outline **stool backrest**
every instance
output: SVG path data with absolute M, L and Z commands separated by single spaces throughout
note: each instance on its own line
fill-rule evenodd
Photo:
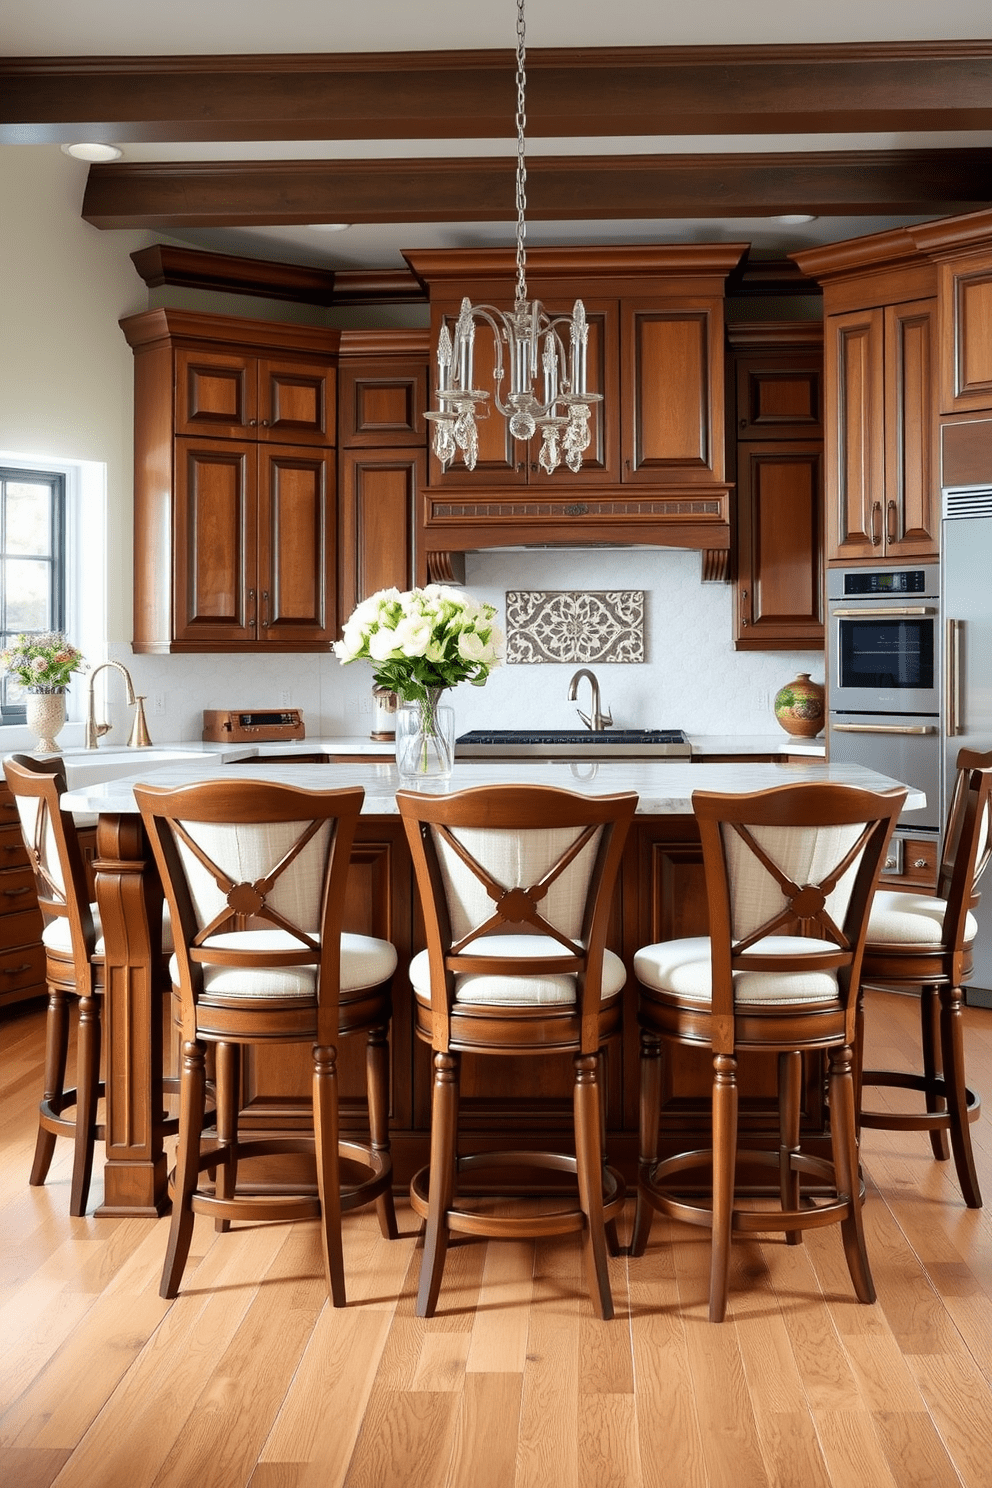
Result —
M 936 892 L 947 904 L 943 923 L 942 944 L 951 952 L 965 953 L 967 914 L 977 906 L 981 896 L 976 887 L 992 854 L 992 751 L 983 753 L 962 748 L 957 755 L 955 783 L 944 829 Z
M 224 967 L 262 973 L 289 967 L 318 968 L 318 1041 L 332 1043 L 337 1040 L 341 926 L 351 847 L 365 792 L 360 787 L 323 791 L 245 779 L 236 779 L 172 788 L 140 783 L 134 790 L 171 910 L 179 978 L 184 1039 L 196 1036 L 196 1006 L 203 992 L 205 968 Z
M 598 1048 L 597 1020 L 603 960 L 612 899 L 626 834 L 637 804 L 636 793 L 591 796 L 536 784 L 477 787 L 446 796 L 399 790 L 396 797 L 410 846 L 426 925 L 436 1048 L 446 1048 L 456 974 L 470 972 L 494 976 L 569 975 L 577 978 L 577 1006 L 582 1018 L 582 1048 Z M 535 943 L 534 956 L 500 955 L 495 941 L 492 955 L 485 952 L 486 939 L 502 935 L 546 937 L 557 944 L 553 950 Z
M 743 795 L 695 791 L 692 798 L 702 844 L 710 922 L 714 1049 L 733 1050 L 734 972 L 781 974 L 826 972 L 836 977 L 839 994 L 849 1013 L 853 1038 L 856 997 L 871 899 L 887 843 L 907 795 L 903 788 L 877 794 L 828 782 L 820 784 L 797 783 Z
M 60 797 L 68 790 L 62 760 L 56 757 L 35 758 L 17 753 L 4 762 L 4 776 L 16 802 L 27 853 L 34 873 L 39 906 L 46 922 L 63 918 L 69 927 L 77 983 L 81 987 L 87 984 L 89 964 L 95 950 L 96 934 L 90 902 L 84 861 L 73 816 L 60 808 Z

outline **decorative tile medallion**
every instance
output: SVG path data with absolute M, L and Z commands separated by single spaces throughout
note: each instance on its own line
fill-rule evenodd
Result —
M 644 591 L 506 591 L 505 598 L 507 629 L 506 662 L 512 664 L 592 662 L 644 663 Z

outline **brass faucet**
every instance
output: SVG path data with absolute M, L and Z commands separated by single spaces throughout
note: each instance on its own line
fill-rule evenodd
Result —
M 593 731 L 602 731 L 611 726 L 613 722 L 611 711 L 602 714 L 599 684 L 593 672 L 585 667 L 574 674 L 569 685 L 568 700 L 575 701 L 577 697 L 578 685 L 582 678 L 587 678 L 590 684 L 591 692 L 590 714 L 587 715 L 577 708 L 580 717 L 586 726 Z
M 144 695 L 136 697 L 131 677 L 126 667 L 115 659 L 97 665 L 89 674 L 88 691 L 88 705 L 84 744 L 86 749 L 97 749 L 99 738 L 111 729 L 109 721 L 97 724 L 95 713 L 95 696 L 94 685 L 97 674 L 105 668 L 113 668 L 119 671 L 125 679 L 127 703 L 137 707 L 132 728 L 126 747 L 137 748 L 150 746 L 151 742 L 147 729 L 143 707 Z

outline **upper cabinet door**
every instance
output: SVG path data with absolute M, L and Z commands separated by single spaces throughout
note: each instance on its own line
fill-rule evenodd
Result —
M 336 634 L 335 459 L 333 452 L 306 448 L 258 446 L 258 640 L 268 645 L 333 641 Z
M 242 439 L 255 437 L 258 415 L 256 358 L 236 351 L 224 352 L 181 347 L 175 353 L 175 434 L 180 435 Z
M 884 537 L 884 314 L 880 308 L 829 316 L 825 328 L 826 423 L 826 550 L 828 559 L 846 560 L 881 556 Z
M 937 361 L 936 302 L 930 298 L 885 307 L 885 513 L 883 547 L 887 558 L 937 557 L 939 537 L 939 479 L 937 463 L 936 365 Z
M 742 441 L 763 440 L 820 440 L 823 436 L 823 410 L 822 403 L 823 361 L 822 350 L 816 353 L 790 352 L 787 357 L 781 352 L 739 354 L 736 358 L 736 381 L 737 439 Z
M 941 350 L 940 405 L 942 414 L 951 414 L 992 408 L 992 265 L 988 248 L 979 253 L 939 264 L 939 291 L 941 323 Z
M 625 300 L 622 305 L 622 480 L 664 485 L 723 480 L 724 473 L 723 323 L 721 302 L 682 300 L 678 304 L 644 300 Z
M 301 359 L 272 359 L 262 357 L 257 362 L 258 395 L 257 436 L 260 441 L 288 444 L 309 444 L 327 446 L 335 444 L 336 414 L 335 369 L 324 362 L 308 362 Z
M 244 643 L 258 640 L 256 574 L 257 445 L 224 441 L 212 441 L 176 440 L 174 577 L 175 641 L 188 644 Z

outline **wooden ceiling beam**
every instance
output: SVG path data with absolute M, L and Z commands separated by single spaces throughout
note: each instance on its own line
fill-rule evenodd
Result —
M 341 139 L 468 138 L 512 137 L 515 102 L 513 53 L 509 51 L 150 57 L 10 58 L 0 60 L 0 143 Z M 833 45 L 583 49 L 533 49 L 528 52 L 528 132 L 531 137 L 976 130 L 992 128 L 992 41 L 837 44 Z
M 528 161 L 528 214 L 531 221 L 765 216 L 798 212 L 819 215 L 949 215 L 992 205 L 992 149 L 944 149 L 924 151 L 632 156 L 539 157 Z M 99 228 L 240 227 L 328 222 L 385 223 L 515 220 L 513 158 L 316 162 L 312 161 L 119 164 L 90 167 L 83 203 L 82 218 Z

